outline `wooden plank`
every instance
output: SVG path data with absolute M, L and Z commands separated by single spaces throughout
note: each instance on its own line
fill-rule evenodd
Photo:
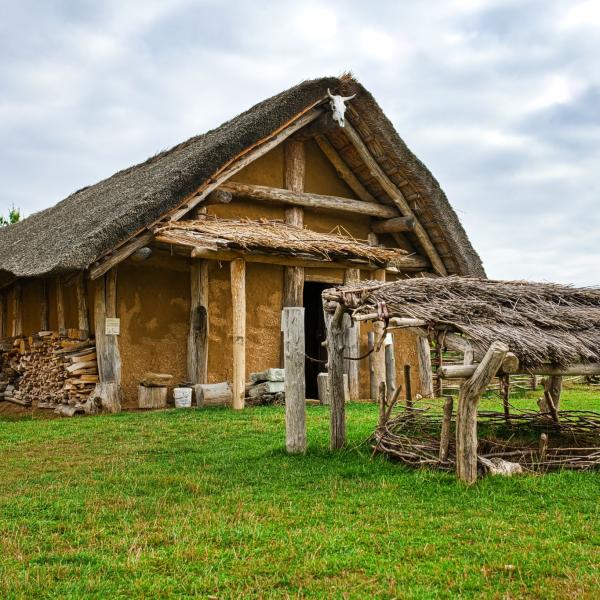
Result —
M 343 308 L 339 303 L 335 312 L 329 323 L 327 330 L 328 370 L 328 386 L 330 410 L 330 448 L 334 450 L 343 447 L 346 442 L 345 407 L 344 378 L 344 362 L 343 355 L 344 351 Z
M 0 290 L 0 337 L 5 337 L 7 334 L 6 330 L 7 328 L 7 307 L 6 296 L 4 292 Z
M 433 381 L 430 344 L 428 338 L 424 336 L 417 336 L 417 350 L 419 369 L 420 392 L 423 397 L 433 397 Z
M 287 307 L 282 310 L 281 326 L 284 341 L 285 399 L 286 449 L 288 453 L 304 453 L 307 448 L 305 394 L 305 358 L 304 307 Z
M 303 192 L 293 192 L 289 190 L 257 185 L 234 182 L 225 183 L 221 188 L 230 192 L 236 197 L 245 198 L 275 204 L 299 206 L 307 208 L 337 211 L 387 218 L 398 216 L 398 209 L 389 206 L 340 197 Z
M 13 308 L 12 313 L 11 336 L 19 336 L 23 334 L 22 296 L 22 287 L 20 281 L 14 283 L 12 291 L 12 298 Z
M 76 292 L 77 304 L 78 318 L 79 340 L 87 340 L 90 336 L 89 314 L 88 312 L 87 291 L 83 272 L 77 275 L 76 284 Z
M 350 314 L 343 317 L 346 321 L 344 330 L 346 338 L 345 343 L 347 356 L 357 358 L 360 354 L 360 323 L 351 321 Z M 359 371 L 360 363 L 358 360 L 348 360 L 347 358 L 345 367 L 348 377 L 349 395 L 351 400 L 358 400 L 360 397 L 360 375 Z M 344 274 L 344 285 L 353 285 L 360 282 L 360 269 L 347 269 Z
M 385 233 L 394 233 L 409 232 L 414 230 L 415 222 L 414 218 L 410 217 L 397 217 L 389 219 L 374 222 L 371 226 L 373 232 L 378 234 Z
M 232 391 L 233 397 L 232 404 L 232 408 L 237 409 L 243 409 L 245 405 L 245 354 L 246 332 L 246 302 L 245 279 L 245 261 L 242 259 L 237 259 L 230 262 L 232 307 L 233 313 L 232 325 L 233 345 L 233 378 Z
M 456 422 L 456 472 L 459 479 L 469 484 L 475 483 L 477 477 L 477 408 L 481 395 L 487 387 L 500 368 L 508 352 L 508 346 L 500 342 L 493 342 L 473 375 L 462 384 L 460 389 Z
M 108 272 L 112 268 L 127 258 L 137 250 L 147 245 L 153 240 L 154 236 L 152 232 L 148 231 L 144 231 L 134 238 L 117 249 L 109 255 L 98 261 L 90 270 L 90 279 L 94 280 Z
M 347 136 L 357 151 L 371 174 L 378 182 L 390 198 L 400 210 L 401 216 L 414 218 L 414 233 L 429 258 L 434 269 L 441 275 L 448 275 L 445 266 L 426 230 L 421 224 L 402 193 L 397 187 L 389 178 L 375 159 L 368 148 L 350 122 L 346 121 L 344 130 Z
M 187 372 L 188 380 L 193 384 L 202 384 L 207 383 L 208 367 L 208 341 L 209 333 L 208 310 L 208 262 L 201 260 L 192 259 L 190 267 L 190 320 L 188 336 L 187 357 Z
M 367 190 L 337 151 L 324 136 L 316 136 L 315 140 L 325 155 L 334 167 L 340 177 L 353 191 L 362 201 L 374 203 L 378 202 L 376 198 Z
M 46 331 L 50 329 L 49 322 L 49 284 L 47 278 L 43 278 L 40 280 L 41 290 L 40 315 L 40 328 L 42 331 Z
M 64 309 L 64 291 L 62 279 L 60 276 L 55 278 L 56 294 L 57 325 L 59 335 L 63 336 L 66 335 L 65 310 Z

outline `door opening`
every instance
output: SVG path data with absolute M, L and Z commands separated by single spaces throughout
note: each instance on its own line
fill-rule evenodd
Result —
M 305 349 L 307 356 L 322 361 L 327 360 L 327 351 L 321 344 L 326 338 L 325 324 L 323 314 L 321 294 L 323 290 L 330 288 L 331 284 L 316 282 L 304 282 L 305 329 Z M 306 398 L 317 399 L 318 397 L 317 374 L 326 370 L 326 364 L 305 358 L 305 374 Z

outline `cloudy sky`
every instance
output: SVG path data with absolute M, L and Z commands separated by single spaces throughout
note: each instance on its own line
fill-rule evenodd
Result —
M 492 277 L 549 280 L 579 284 L 600 284 L 600 0 L 533 0 L 315 1 L 96 0 L 0 0 L 0 209 L 4 214 L 13 203 L 26 215 L 51 205 L 70 193 L 224 121 L 253 104 L 304 79 L 351 71 L 371 90 L 406 142 L 440 181 Z

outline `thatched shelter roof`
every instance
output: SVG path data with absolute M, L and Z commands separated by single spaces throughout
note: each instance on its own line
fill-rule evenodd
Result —
M 582 363 L 600 363 L 600 288 L 575 288 L 564 285 L 518 281 L 498 281 L 476 278 L 448 277 L 444 278 L 413 278 L 385 284 L 370 282 L 356 287 L 336 288 L 323 292 L 326 299 L 341 302 L 356 314 L 368 314 L 382 310 L 383 302 L 389 317 L 412 318 L 426 321 L 432 330 L 448 328 L 464 334 L 480 352 L 484 353 L 492 342 L 497 340 L 506 343 L 525 368 L 540 367 L 545 364 L 561 367 Z
M 250 147 L 260 142 L 316 103 L 327 104 L 327 89 L 346 95 L 357 93 L 351 104 L 353 114 L 372 135 L 368 144 L 391 179 L 402 184 L 410 193 L 411 203 L 427 229 L 450 273 L 484 276 L 480 259 L 472 247 L 456 215 L 434 177 L 406 146 L 369 92 L 353 78 L 345 76 L 340 78 L 323 78 L 304 82 L 264 101 L 215 129 L 190 139 L 137 165 L 119 172 L 92 186 L 79 190 L 53 207 L 32 215 L 23 221 L 0 230 L 0 269 L 15 276 L 28 277 L 85 269 L 102 256 L 138 232 L 156 223 L 166 213 L 178 206 L 216 173 Z M 366 184 L 378 198 L 383 195 L 360 174 Z
M 231 250 L 262 251 L 301 258 L 306 258 L 324 261 L 355 260 L 370 263 L 381 267 L 388 266 L 401 267 L 408 254 L 405 250 L 370 246 L 364 242 L 336 233 L 320 233 L 276 220 L 227 219 L 207 216 L 199 220 L 191 221 L 180 221 L 157 227 L 154 231 L 159 241 L 192 248 L 202 248 L 210 250 Z

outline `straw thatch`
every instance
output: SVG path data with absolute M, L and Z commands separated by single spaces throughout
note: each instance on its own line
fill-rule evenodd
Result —
M 403 250 L 369 246 L 367 243 L 345 236 L 332 233 L 319 233 L 292 225 L 279 220 L 248 220 L 226 219 L 207 216 L 199 220 L 174 222 L 155 229 L 156 237 L 162 242 L 192 247 L 199 247 L 214 250 L 233 250 L 260 251 L 328 261 L 359 259 L 380 266 L 392 266 L 401 267 L 407 252 Z
M 548 363 L 553 366 L 562 367 L 580 363 L 600 363 L 600 288 L 576 288 L 556 284 L 515 281 L 498 281 L 475 278 L 449 277 L 409 279 L 387 284 L 372 283 L 357 287 L 327 290 L 324 295 L 327 299 L 342 302 L 356 313 L 369 314 L 382 309 L 383 302 L 390 317 L 413 318 L 427 321 L 432 329 L 449 329 L 465 334 L 482 354 L 495 339 L 506 343 L 525 368 L 539 367 Z
M 269 136 L 316 102 L 326 103 L 327 89 L 346 95 L 356 93 L 352 106 L 356 114 L 374 135 L 369 143 L 378 143 L 376 155 L 384 154 L 382 164 L 392 180 L 401 177 L 408 182 L 419 198 L 413 202 L 415 211 L 425 225 L 450 273 L 484 275 L 481 263 L 438 183 L 427 169 L 404 144 L 369 92 L 350 76 L 339 78 L 324 78 L 305 82 L 262 102 L 216 129 L 191 139 L 140 164 L 122 171 L 92 186 L 78 191 L 53 207 L 33 215 L 19 223 L 0 230 L 0 270 L 20 277 L 37 276 L 83 269 L 138 231 L 155 223 L 167 212 L 177 206 L 221 169 L 247 149 Z

